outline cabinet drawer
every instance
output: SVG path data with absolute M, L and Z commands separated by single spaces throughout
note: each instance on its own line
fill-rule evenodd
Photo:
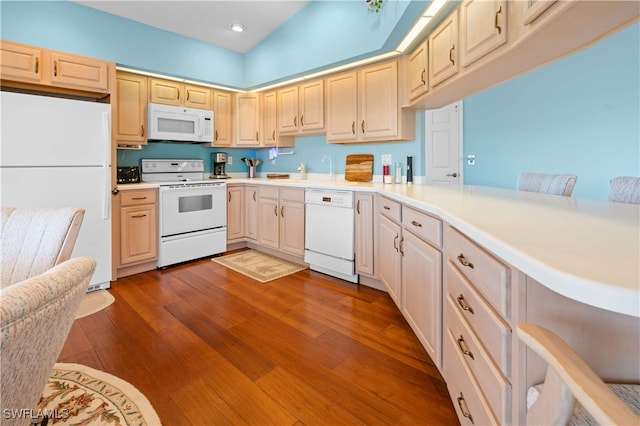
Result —
M 401 222 L 401 204 L 385 197 L 380 197 L 379 208 L 380 213 L 384 215 L 397 222 Z
M 402 212 L 402 223 L 404 227 L 422 239 L 436 247 L 440 248 L 442 244 L 442 222 L 438 219 L 405 206 Z
M 263 198 L 278 199 L 278 187 L 272 186 L 260 186 L 258 190 L 259 198 Z
M 457 337 L 452 334 L 450 329 L 446 329 L 444 339 L 444 376 L 452 401 L 461 424 L 464 425 L 495 425 L 499 424 L 486 400 L 483 398 L 481 390 L 463 358 L 464 356 L 457 348 Z
M 121 206 L 129 206 L 136 205 L 149 204 L 156 203 L 157 199 L 157 190 L 153 189 L 146 189 L 144 190 L 129 190 L 121 191 Z
M 447 231 L 445 248 L 447 257 L 452 261 L 494 308 L 506 318 L 510 317 L 509 303 L 510 287 L 510 271 L 508 267 L 452 227 L 448 227 Z
M 456 301 L 448 294 L 445 304 L 445 323 L 448 329 L 448 334 L 453 337 L 458 357 L 468 366 L 480 387 L 485 398 L 495 416 L 499 419 L 501 424 L 508 424 L 508 415 L 511 404 L 511 385 L 498 369 L 491 358 L 485 351 L 478 337 L 470 329 L 455 307 Z
M 465 318 L 468 324 L 483 343 L 489 354 L 505 376 L 510 377 L 509 349 L 511 345 L 511 330 L 508 324 L 487 304 L 479 293 L 468 282 L 457 268 L 450 261 L 446 263 L 445 276 L 445 296 L 455 302 L 454 307 L 461 317 Z
M 294 188 L 280 188 L 280 198 L 282 201 L 286 201 L 304 203 L 305 201 L 305 196 L 304 189 Z

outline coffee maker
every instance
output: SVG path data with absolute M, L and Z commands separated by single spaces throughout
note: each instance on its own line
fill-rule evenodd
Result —
M 218 152 L 216 153 L 212 153 L 212 179 L 226 179 L 230 177 L 226 174 L 225 169 L 227 161 L 227 154 L 222 152 Z

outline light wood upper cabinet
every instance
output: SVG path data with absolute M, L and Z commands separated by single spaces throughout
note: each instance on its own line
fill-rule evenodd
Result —
M 114 132 L 116 143 L 128 145 L 133 144 L 138 145 L 147 143 L 146 136 L 147 83 L 147 77 L 131 73 L 118 72 L 116 79 L 116 103 L 114 109 L 114 116 L 112 122 L 112 127 Z
M 211 110 L 212 108 L 212 94 L 210 89 L 200 86 L 190 85 L 175 81 L 155 78 L 149 78 L 149 102 L 161 104 Z
M 82 90 L 87 90 L 104 92 L 108 92 L 109 86 L 108 63 L 89 58 L 55 52 L 51 52 L 50 59 L 51 63 L 50 72 L 50 77 L 52 85 Z
M 465 0 L 460 6 L 460 58 L 462 65 L 466 67 L 475 61 L 491 52 L 507 42 L 507 0 Z
M 458 8 L 430 35 L 428 40 L 429 44 L 429 80 L 432 87 L 449 78 L 457 73 L 459 68 L 458 53 L 459 49 L 458 42 Z
M 16 79 L 20 81 L 39 83 L 42 79 L 42 72 L 43 50 L 38 48 L 2 41 L 0 45 L 0 50 L 1 54 L 0 61 L 0 72 L 3 79 Z
M 327 142 L 334 143 L 369 142 L 379 141 L 410 140 L 415 137 L 415 113 L 400 108 L 398 92 L 398 61 L 391 61 L 364 68 L 355 72 L 341 74 L 327 78 Z
M 356 123 L 358 119 L 358 109 L 357 72 L 351 72 L 328 77 L 326 81 L 327 87 L 327 142 L 357 142 L 359 133 L 356 130 Z
M 280 134 L 300 134 L 321 132 L 324 128 L 324 79 L 314 81 L 278 90 L 277 106 L 278 110 L 278 130 Z
M 428 74 L 428 42 L 424 41 L 408 56 L 408 81 L 409 99 L 413 100 L 427 92 L 429 87 Z
M 234 128 L 234 146 L 261 146 L 260 123 L 260 95 L 257 93 L 235 93 Z
M 277 122 L 277 92 L 273 91 L 262 94 L 262 104 L 263 108 L 262 113 L 263 142 L 265 147 L 273 147 L 277 146 L 278 139 Z
M 213 99 L 214 123 L 214 141 L 212 146 L 231 146 L 233 142 L 233 97 L 230 92 L 214 91 L 212 95 Z
M 10 42 L 2 41 L 0 45 L 2 54 L 1 59 L 0 72 L 3 80 L 21 82 L 86 92 L 93 92 L 106 94 L 110 92 L 110 74 L 113 70 L 113 65 L 108 62 L 80 56 L 68 54 Z

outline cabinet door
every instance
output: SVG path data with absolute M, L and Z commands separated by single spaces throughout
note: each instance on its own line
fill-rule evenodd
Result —
M 39 83 L 42 79 L 42 67 L 43 53 L 41 49 L 10 43 L 3 40 L 0 44 L 0 75 L 2 79 Z
M 263 134 L 264 146 L 268 146 L 270 147 L 277 146 L 277 110 L 276 106 L 277 93 L 274 91 L 263 94 Z
M 467 66 L 507 42 L 507 25 L 506 21 L 507 13 L 506 8 L 508 3 L 504 0 L 465 0 L 460 7 L 460 59 L 463 66 Z
M 103 61 L 55 52 L 51 52 L 50 57 L 50 73 L 51 85 L 56 86 L 91 91 L 108 92 L 109 88 L 108 63 Z
M 243 214 L 244 192 L 244 187 L 240 186 L 229 186 L 227 189 L 227 242 L 233 242 L 244 237 L 244 221 Z
M 411 53 L 408 59 L 409 87 L 409 97 L 412 102 L 420 96 L 428 91 L 428 42 L 426 41 L 417 47 L 415 51 Z
M 402 255 L 402 312 L 436 366 L 441 368 L 441 349 L 442 277 L 442 255 L 440 251 L 434 248 L 409 232 L 404 231 L 401 247 Z
M 179 106 L 183 104 L 184 90 L 184 85 L 178 82 L 153 78 L 149 78 L 149 101 L 154 103 Z
M 246 186 L 245 191 L 244 216 L 245 218 L 245 237 L 255 240 L 258 240 L 258 236 L 257 225 L 258 227 L 257 214 L 258 210 L 257 205 L 257 195 L 258 189 L 254 186 Z
M 113 125 L 115 132 L 116 141 L 124 143 L 146 144 L 145 124 L 146 118 L 147 96 L 147 77 L 134 74 L 122 73 L 118 73 L 116 81 L 117 101 L 115 112 L 115 117 Z
M 359 85 L 358 89 L 360 120 L 357 131 L 360 131 L 360 140 L 381 140 L 387 137 L 391 138 L 398 136 L 398 87 L 397 62 L 394 61 L 362 69 L 359 73 Z
M 349 142 L 356 141 L 358 137 L 358 132 L 356 131 L 357 113 L 358 104 L 357 99 L 357 72 L 352 72 L 327 78 L 327 94 L 326 98 L 327 104 L 327 130 L 326 134 L 327 142 Z
M 314 132 L 324 129 L 324 80 L 318 80 L 310 83 L 303 84 L 299 86 L 299 128 L 301 132 Z
M 258 240 L 261 245 L 274 248 L 279 248 L 279 204 L 277 199 L 265 198 L 259 198 L 258 205 Z
M 304 250 L 305 208 L 304 203 L 293 202 L 281 200 L 280 211 L 281 218 L 280 229 L 280 249 L 287 252 L 298 255 L 304 255 Z
M 435 86 L 458 72 L 458 8 L 429 36 L 429 79 L 431 86 Z
M 374 275 L 374 250 L 376 241 L 374 241 L 374 215 L 373 194 L 363 194 L 357 193 L 355 199 L 356 203 L 355 228 L 355 265 L 357 273 L 372 276 Z
M 259 133 L 260 125 L 260 115 L 259 94 L 255 93 L 241 93 L 236 95 L 235 104 L 235 121 L 234 146 L 260 146 L 260 137 Z
M 380 214 L 379 233 L 380 242 L 379 247 L 379 273 L 380 279 L 385 286 L 391 297 L 400 308 L 401 296 L 400 290 L 401 280 L 401 259 L 399 249 L 401 230 L 400 226 Z
M 278 97 L 277 107 L 278 109 L 278 131 L 283 134 L 292 133 L 297 133 L 299 127 L 298 118 L 298 86 L 292 86 L 277 91 Z
M 214 139 L 213 146 L 231 146 L 233 142 L 232 135 L 232 94 L 227 92 L 214 91 L 213 95 L 214 125 Z
M 184 106 L 192 108 L 196 108 L 210 110 L 212 109 L 212 95 L 211 90 L 205 87 L 192 85 L 185 85 L 184 88 L 185 93 L 184 96 Z
M 158 253 L 157 208 L 155 204 L 149 204 L 139 206 L 123 207 L 120 211 L 120 263 L 123 265 L 144 261 L 152 260 L 156 258 Z

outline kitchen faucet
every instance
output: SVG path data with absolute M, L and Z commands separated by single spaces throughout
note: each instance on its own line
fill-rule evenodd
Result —
M 321 162 L 324 163 L 324 160 L 327 159 L 328 159 L 330 163 L 330 167 L 329 180 L 333 180 L 334 178 L 332 168 L 332 160 L 330 156 L 324 155 L 322 158 Z

